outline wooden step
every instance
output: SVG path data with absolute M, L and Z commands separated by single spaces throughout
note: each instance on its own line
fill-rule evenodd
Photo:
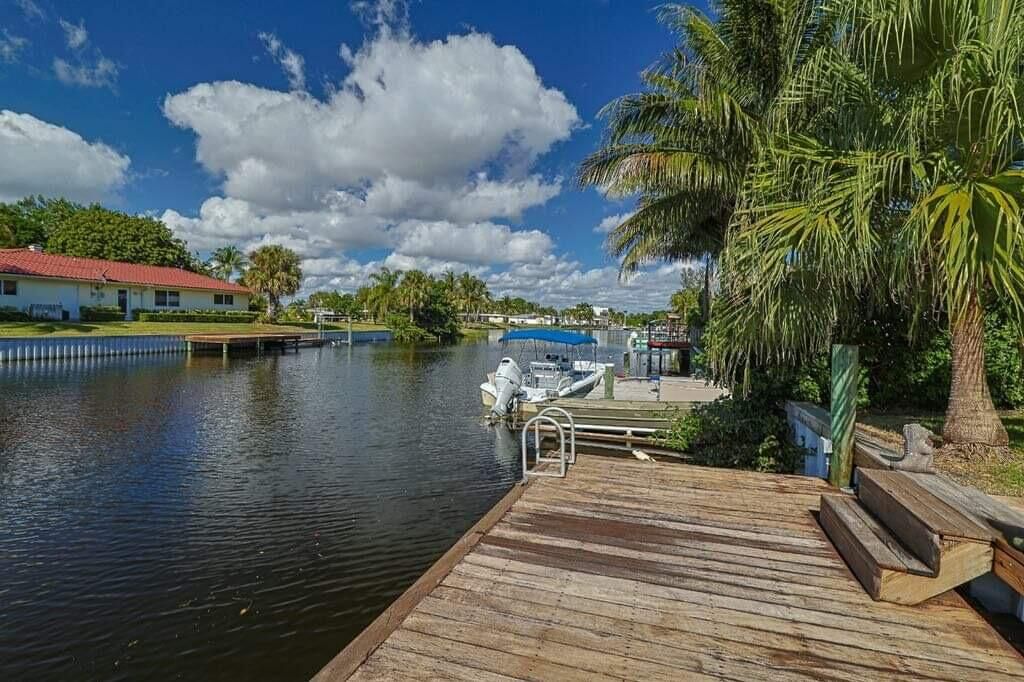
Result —
M 917 604 L 992 570 L 992 546 L 983 543 L 950 541 L 943 544 L 941 568 L 937 571 L 929 567 L 910 551 L 853 497 L 844 495 L 822 495 L 819 521 L 840 554 L 872 599 L 910 605 Z
M 942 558 L 950 543 L 972 543 L 990 545 L 994 538 L 991 530 L 981 525 L 927 490 L 904 472 L 879 470 L 860 470 L 859 498 L 862 504 L 890 530 L 903 544 L 936 573 L 940 571 Z

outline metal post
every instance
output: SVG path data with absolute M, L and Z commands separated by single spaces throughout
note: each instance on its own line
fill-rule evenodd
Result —
M 836 345 L 831 348 L 831 429 L 832 449 L 829 482 L 837 488 L 849 487 L 852 475 L 854 439 L 859 372 L 858 346 L 852 345 Z
M 604 378 L 604 398 L 608 400 L 614 399 L 614 369 L 610 364 L 605 367 Z

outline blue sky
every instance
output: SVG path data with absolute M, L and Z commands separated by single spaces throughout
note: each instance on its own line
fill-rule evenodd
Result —
M 601 247 L 604 230 L 631 207 L 573 187 L 577 162 L 597 147 L 603 127 L 596 112 L 613 98 L 640 88 L 638 73 L 674 45 L 672 35 L 655 20 L 656 3 L 637 0 L 520 0 L 504 2 L 457 0 L 274 3 L 214 2 L 55 3 L 44 0 L 0 0 L 0 199 L 9 200 L 29 192 L 69 196 L 160 217 L 199 252 L 227 242 L 248 248 L 265 243 L 284 243 L 304 256 L 305 288 L 355 288 L 377 267 L 471 270 L 486 278 L 494 294 L 521 295 L 560 306 L 581 300 L 633 309 L 661 307 L 678 282 L 679 266 L 656 267 L 624 286 Z

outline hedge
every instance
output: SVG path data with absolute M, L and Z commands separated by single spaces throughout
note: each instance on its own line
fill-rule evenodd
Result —
M 133 318 L 141 322 L 165 322 L 172 323 L 176 322 L 199 323 L 251 323 L 255 321 L 259 313 L 248 311 L 204 311 L 200 310 L 190 311 L 158 311 L 134 310 Z
M 6 307 L 0 307 L 0 322 L 24 322 L 31 321 L 30 316 L 17 308 L 8 306 Z
M 125 313 L 117 306 L 107 305 L 109 306 L 81 306 L 79 312 L 80 320 L 84 322 L 124 321 L 125 317 Z

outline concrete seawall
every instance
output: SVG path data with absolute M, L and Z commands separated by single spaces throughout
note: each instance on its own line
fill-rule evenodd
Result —
M 38 360 L 56 360 L 91 357 L 179 353 L 186 353 L 186 343 L 183 335 L 158 335 L 138 336 L 26 337 L 0 338 L 0 364 Z M 353 332 L 353 344 L 387 342 L 391 340 L 391 332 L 386 330 Z M 347 331 L 324 333 L 326 339 L 347 342 Z

